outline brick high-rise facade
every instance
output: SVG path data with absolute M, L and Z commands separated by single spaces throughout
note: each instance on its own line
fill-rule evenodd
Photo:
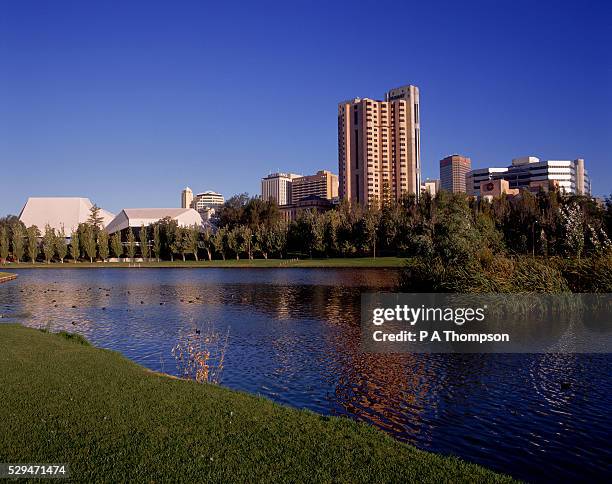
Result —
M 378 205 L 383 200 L 398 200 L 406 194 L 413 194 L 418 197 L 421 185 L 420 174 L 420 118 L 419 91 L 416 86 L 409 85 L 388 91 L 383 102 L 367 98 L 359 98 L 339 103 L 338 112 L 339 197 L 366 206 L 374 204 Z
M 440 171 L 441 189 L 451 192 L 461 192 L 466 193 L 466 174 L 471 171 L 471 160 L 470 158 L 458 155 L 452 155 L 440 160 Z
M 326 170 L 320 170 L 314 175 L 310 175 L 293 179 L 291 185 L 291 199 L 293 204 L 300 200 L 313 195 L 317 196 L 321 198 L 330 200 L 338 197 L 338 176 Z

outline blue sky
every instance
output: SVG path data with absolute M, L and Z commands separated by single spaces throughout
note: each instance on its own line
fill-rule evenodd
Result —
M 612 13 L 606 2 L 355 2 L 160 2 L 0 1 L 0 215 L 19 212 L 28 196 L 86 196 L 105 208 L 178 206 L 181 189 L 188 184 L 194 191 L 217 190 L 227 196 L 240 192 L 259 193 L 259 178 L 276 169 L 307 174 L 323 168 L 337 172 L 337 102 L 354 96 L 382 97 L 387 89 L 409 83 L 419 86 L 421 95 L 423 177 L 438 177 L 438 159 L 450 153 L 470 155 L 474 166 L 506 166 L 513 157 L 533 155 L 546 159 L 586 158 L 596 195 L 612 192 L 612 57 L 609 19 Z

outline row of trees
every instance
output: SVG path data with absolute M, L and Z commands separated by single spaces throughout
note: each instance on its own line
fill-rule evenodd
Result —
M 271 255 L 298 254 L 309 256 L 337 257 L 389 255 L 412 256 L 433 256 L 438 248 L 458 244 L 458 235 L 469 232 L 470 246 L 483 245 L 498 253 L 580 257 L 609 249 L 612 230 L 612 199 L 608 199 L 603 205 L 592 198 L 566 195 L 556 191 L 533 193 L 524 190 L 518 197 L 501 196 L 490 201 L 483 199 L 477 200 L 460 193 L 454 194 L 442 191 L 435 199 L 426 194 L 417 201 L 412 195 L 397 202 L 386 203 L 380 208 L 363 208 L 342 203 L 336 208 L 327 212 L 305 211 L 292 224 L 282 224 L 279 210 L 275 205 L 242 195 L 229 199 L 218 215 L 217 224 L 228 233 L 236 233 L 238 249 L 228 244 L 228 252 L 249 252 L 249 246 L 264 257 L 263 248 Z M 446 252 L 449 257 L 456 251 L 449 248 Z
M 502 196 L 491 201 L 471 199 L 464 194 L 454 194 L 443 191 L 434 198 L 426 195 L 417 200 L 409 196 L 398 202 L 387 203 L 379 208 L 363 208 L 343 203 L 328 212 L 305 211 L 292 223 L 283 222 L 278 205 L 242 194 L 230 198 L 219 211 L 212 225 L 205 227 L 181 227 L 171 218 L 162 219 L 148 227 L 143 226 L 136 230 L 128 229 L 110 236 L 103 230 L 98 208 L 94 206 L 88 220 L 71 233 L 69 242 L 63 230 L 58 232 L 47 226 L 42 234 L 36 227 L 26 227 L 15 217 L 0 218 L 0 258 L 6 260 L 10 254 L 15 261 L 27 259 L 33 261 L 42 256 L 47 263 L 56 259 L 62 262 L 69 255 L 75 261 L 81 258 L 91 260 L 118 257 L 173 260 L 177 257 L 198 259 L 202 256 L 211 259 L 302 256 L 337 257 L 391 255 L 432 257 L 439 256 L 447 263 L 459 263 L 476 250 L 485 249 L 491 252 L 519 255 L 580 257 L 609 251 L 611 247 L 610 236 L 612 232 L 612 199 L 608 199 L 603 205 L 588 197 L 568 196 L 555 191 L 533 194 L 523 191 L 519 197 Z

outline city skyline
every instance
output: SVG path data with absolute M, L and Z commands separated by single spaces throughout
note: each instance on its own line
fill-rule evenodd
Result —
M 409 11 L 419 19 L 410 38 L 415 45 L 396 61 L 397 52 L 376 50 L 345 19 L 357 19 L 364 6 L 345 3 L 328 7 L 322 17 L 315 8 L 299 6 L 293 15 L 280 4 L 245 8 L 233 16 L 224 6 L 205 8 L 192 3 L 170 13 L 156 3 L 124 6 L 118 16 L 113 6 L 38 7 L 40 16 L 21 4 L 6 6 L 0 38 L 0 60 L 6 68 L 0 76 L 0 133 L 0 164 L 2 168 L 0 214 L 18 214 L 29 196 L 83 196 L 115 212 L 126 206 L 176 206 L 176 193 L 187 185 L 208 187 L 228 196 L 243 192 L 258 194 L 261 175 L 276 171 L 308 173 L 324 168 L 337 173 L 337 103 L 356 96 L 378 98 L 387 88 L 411 83 L 418 86 L 424 106 L 422 113 L 421 178 L 438 178 L 438 161 L 453 152 L 472 158 L 472 168 L 506 165 L 513 158 L 534 155 L 544 159 L 584 159 L 593 179 L 593 195 L 609 195 L 612 179 L 607 166 L 611 143 L 604 135 L 611 130 L 609 70 L 603 69 L 609 54 L 604 47 L 603 4 L 584 9 L 576 5 L 532 6 L 518 2 L 506 8 L 502 20 L 497 10 L 480 3 L 469 10 L 450 3 L 443 9 L 416 4 Z M 355 63 L 338 62 L 346 57 L 345 35 L 354 35 L 354 47 L 372 58 L 367 71 Z M 404 35 L 400 30 L 375 25 L 371 29 L 386 43 L 400 42 Z M 577 36 L 566 34 L 584 23 L 591 27 Z M 410 8 L 394 4 L 398 19 Z M 294 36 L 297 25 L 314 35 Z M 542 33 L 542 19 L 556 28 Z M 450 27 L 461 23 L 461 37 Z

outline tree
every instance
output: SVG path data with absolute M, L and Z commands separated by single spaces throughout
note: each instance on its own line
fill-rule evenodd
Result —
M 94 232 L 97 236 L 97 232 L 103 227 L 104 218 L 100 215 L 100 208 L 95 203 L 90 209 L 90 215 L 86 223 L 94 227 Z
M 83 227 L 81 244 L 82 242 L 83 249 L 86 255 L 90 259 L 90 263 L 93 263 L 93 261 L 96 257 L 97 253 L 97 246 L 95 230 L 95 226 L 87 224 Z
M 576 255 L 579 260 L 585 245 L 584 228 L 584 218 L 581 208 L 576 204 L 568 204 L 562 208 L 561 212 L 562 216 L 562 228 L 564 236 L 566 254 L 570 256 Z
M 269 244 L 268 244 L 270 232 L 271 230 L 266 227 L 262 224 L 257 226 L 257 227 L 254 233 L 253 250 L 261 253 L 265 260 L 268 258 L 269 250 Z
M 227 230 L 223 227 L 219 227 L 215 233 L 212 240 L 215 252 L 221 254 L 223 260 L 226 260 L 226 240 Z
M 80 256 L 80 251 L 79 234 L 78 230 L 75 230 L 71 233 L 70 252 L 72 258 L 75 263 L 77 262 Z
M 113 254 L 116 258 L 120 258 L 123 254 L 123 247 L 121 239 L 121 235 L 119 231 L 117 232 L 116 232 L 111 236 L 110 241 L 111 249 Z
M 109 236 L 105 229 L 99 231 L 97 240 L 98 244 L 98 248 L 99 254 L 104 263 L 106 262 L 109 256 Z
M 179 227 L 177 222 L 173 220 L 174 224 L 169 224 L 167 228 L 167 232 L 168 250 L 170 254 L 171 261 L 174 261 L 174 254 L 179 253 L 181 249 L 182 243 L 182 231 L 181 227 Z
M 251 229 L 247 226 L 241 226 L 238 234 L 240 242 L 240 246 L 241 250 L 246 252 L 249 260 L 253 260 L 253 249 L 252 245 L 253 241 L 253 233 Z
M 153 227 L 153 252 L 158 262 L 159 262 L 161 254 L 162 248 L 161 234 L 160 225 L 156 223 Z
M 323 241 L 324 229 L 321 216 L 314 210 L 307 210 L 302 212 L 296 221 L 292 224 L 290 228 L 292 232 L 291 237 L 294 247 L 306 250 L 311 258 L 315 252 L 323 252 Z
M 178 230 L 177 240 L 178 242 L 178 251 L 181 255 L 184 262 L 186 259 L 186 255 L 190 250 L 190 242 L 189 229 L 187 228 L 179 227 Z
M 232 229 L 226 232 L 225 240 L 225 244 L 227 248 L 235 254 L 236 260 L 240 260 L 241 245 L 239 235 L 240 226 L 237 226 Z
M 57 234 L 55 238 L 55 250 L 58 257 L 63 264 L 68 251 L 68 247 L 66 243 L 66 237 L 63 225 L 61 229 Z
M 12 248 L 13 256 L 14 260 L 18 263 L 23 259 L 24 255 L 24 246 L 25 232 L 22 223 L 15 223 L 12 228 Z
M 7 227 L 3 226 L 0 229 L 0 259 L 2 259 L 2 262 L 5 263 L 7 258 L 8 258 L 10 246 L 9 232 Z
M 366 251 L 371 248 L 373 258 L 376 258 L 376 245 L 381 218 L 380 211 L 375 207 L 371 207 L 365 212 L 363 219 L 363 229 L 364 248 Z
M 56 238 L 55 231 L 48 223 L 45 227 L 45 232 L 42 238 L 42 247 L 46 262 L 48 265 L 51 261 L 56 251 Z
M 203 230 L 202 235 L 202 247 L 206 250 L 208 259 L 210 262 L 212 259 L 212 252 L 214 249 L 214 236 L 212 233 L 210 225 L 206 225 Z
M 140 232 L 139 234 L 141 253 L 143 260 L 149 259 L 148 230 L 143 223 L 140 228 Z
M 128 257 L 132 262 L 134 258 L 136 251 L 136 245 L 135 236 L 131 227 L 130 227 L 126 230 L 128 230 L 127 245 L 127 253 Z
M 198 254 L 200 234 L 199 226 L 196 223 L 185 230 L 185 242 L 187 251 L 193 254 L 196 261 L 198 261 Z
M 38 239 L 40 236 L 40 231 L 36 226 L 32 226 L 26 229 L 26 234 L 27 244 L 28 256 L 33 264 L 35 263 L 38 255 L 39 249 L 39 243 Z

